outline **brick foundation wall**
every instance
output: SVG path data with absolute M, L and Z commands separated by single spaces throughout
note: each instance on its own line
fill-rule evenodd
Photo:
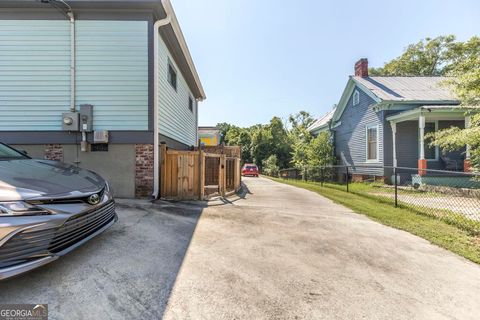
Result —
M 154 151 L 153 145 L 149 144 L 136 144 L 135 147 L 135 196 L 139 198 L 143 197 L 147 197 L 151 196 L 153 191 L 154 159 Z
M 63 146 L 59 144 L 47 144 L 49 145 L 45 145 L 45 156 L 44 156 L 46 160 L 63 161 L 64 159 L 64 155 Z

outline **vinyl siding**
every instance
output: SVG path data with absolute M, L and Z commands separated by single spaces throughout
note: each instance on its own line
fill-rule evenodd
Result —
M 66 21 L 28 21 L 9 20 L 0 22 L 0 131 L 56 130 L 61 129 L 61 114 L 69 109 L 70 97 L 70 24 Z
M 92 104 L 94 108 L 94 117 L 93 121 L 94 129 L 113 130 L 148 130 L 148 25 L 146 21 L 77 21 L 77 84 L 76 105 Z
M 159 129 L 161 134 L 176 140 L 189 146 L 197 144 L 197 126 L 196 121 L 197 103 L 178 67 L 169 53 L 167 48 L 160 35 L 159 48 L 159 125 Z M 170 61 L 177 73 L 177 89 L 176 91 L 168 81 L 168 65 Z M 193 112 L 189 110 L 189 97 L 192 97 L 194 103 Z
M 335 142 L 336 154 L 339 164 L 345 165 L 362 166 L 369 166 L 373 168 L 358 167 L 354 171 L 359 174 L 383 175 L 383 169 L 374 167 L 383 166 L 383 112 L 378 113 L 374 112 L 370 106 L 376 102 L 360 89 L 356 88 L 360 94 L 360 103 L 353 107 L 352 99 L 354 90 L 348 101 L 343 113 L 340 118 L 341 125 L 335 128 Z M 367 125 L 378 125 L 378 162 L 368 162 L 366 152 L 366 129 Z
M 70 23 L 66 21 L 7 20 L 0 23 L 0 131 L 61 131 L 61 113 L 69 111 L 70 101 Z M 86 103 L 94 105 L 94 128 L 110 130 L 148 130 L 148 34 L 146 21 L 85 21 L 79 20 L 76 24 L 77 89 L 76 106 Z

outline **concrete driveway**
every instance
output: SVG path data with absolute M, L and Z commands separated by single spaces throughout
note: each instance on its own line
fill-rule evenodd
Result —
M 128 201 L 119 207 L 120 222 L 100 237 L 52 264 L 23 276 L 0 284 L 0 302 L 49 303 L 51 318 L 88 319 L 156 319 L 162 317 L 169 319 L 433 319 L 477 319 L 480 312 L 480 267 L 408 233 L 383 226 L 311 192 L 260 178 L 246 178 L 245 182 L 249 192 L 244 198 L 234 198 L 228 203 L 214 203 L 207 208 L 197 205 L 155 205 L 139 201 Z

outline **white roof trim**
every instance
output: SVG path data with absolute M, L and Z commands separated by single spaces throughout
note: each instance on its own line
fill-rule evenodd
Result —
M 367 88 L 363 84 L 358 83 L 351 75 L 343 92 L 334 114 L 332 120 L 333 123 L 337 122 L 341 117 L 352 94 L 356 86 L 357 87 L 370 97 L 378 103 L 382 101 L 376 96 Z
M 183 54 L 186 60 L 191 73 L 193 76 L 196 85 L 201 95 L 198 99 L 201 100 L 205 100 L 206 96 L 198 74 L 183 34 L 172 6 L 170 0 L 162 0 L 162 4 L 165 10 L 166 14 L 170 17 L 171 21 L 171 25 L 181 48 Z

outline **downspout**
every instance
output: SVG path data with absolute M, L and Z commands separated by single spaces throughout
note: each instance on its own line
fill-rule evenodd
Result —
M 158 200 L 159 194 L 159 177 L 160 179 L 159 170 L 160 165 L 159 142 L 159 132 L 160 134 L 159 125 L 159 61 L 158 57 L 159 47 L 159 32 L 160 28 L 167 25 L 171 23 L 170 13 L 169 15 L 168 11 L 166 18 L 156 21 L 153 28 L 154 44 L 154 107 L 153 113 L 154 119 L 153 123 L 154 127 L 154 175 L 153 198 Z
M 71 34 L 70 38 L 71 56 L 71 67 L 70 65 L 71 73 L 70 71 L 71 77 L 71 87 L 70 108 L 70 112 L 75 112 L 76 108 L 75 107 L 76 82 L 76 48 L 75 41 L 76 43 L 75 24 L 75 19 L 73 11 L 71 9 L 66 13 L 70 19 L 70 29 Z

